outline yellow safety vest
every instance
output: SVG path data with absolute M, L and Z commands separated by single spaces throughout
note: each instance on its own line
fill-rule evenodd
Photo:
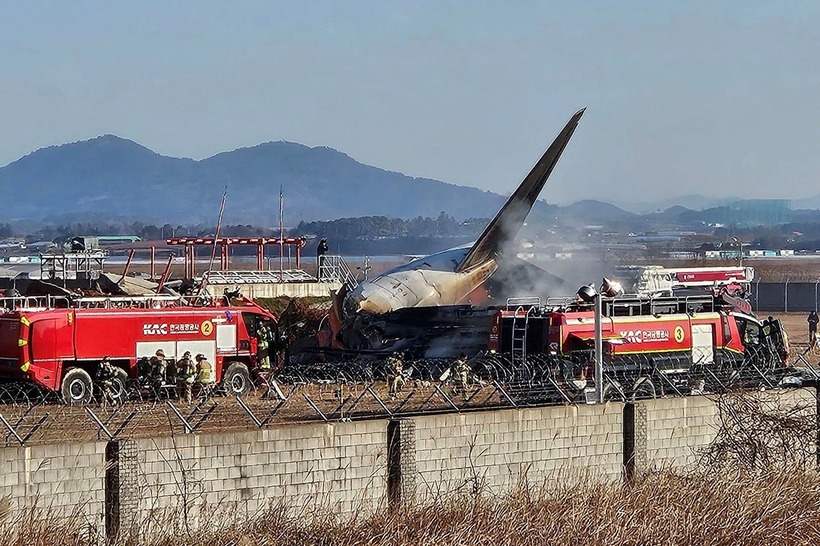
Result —
M 212 369 L 211 365 L 208 361 L 203 359 L 198 364 L 199 369 L 198 376 L 198 381 L 203 384 L 209 384 L 213 382 L 212 375 Z
M 190 358 L 185 358 L 179 361 L 178 366 L 179 366 L 177 376 L 178 380 L 182 380 L 187 383 L 194 383 L 196 374 L 196 369 L 193 362 Z

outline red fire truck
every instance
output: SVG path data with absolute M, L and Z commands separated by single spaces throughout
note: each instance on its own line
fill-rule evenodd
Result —
M 137 378 L 137 363 L 143 357 L 151 357 L 161 348 L 167 360 L 177 360 L 187 350 L 193 355 L 202 354 L 213 364 L 215 379 L 231 394 L 246 394 L 252 386 L 251 372 L 257 365 L 257 340 L 255 335 L 262 323 L 275 333 L 277 317 L 247 299 L 235 304 L 189 305 L 181 298 L 155 296 L 142 298 L 81 298 L 69 306 L 37 305 L 28 300 L 8 303 L 0 317 L 0 376 L 7 379 L 29 381 L 49 390 L 60 391 L 66 403 L 79 403 L 91 401 L 93 389 L 92 382 L 98 364 L 104 356 L 109 356 L 112 364 L 119 368 L 118 381 L 124 384 L 128 378 Z
M 669 296 L 677 294 L 682 290 L 698 288 L 704 290 L 722 287 L 732 294 L 747 290 L 754 279 L 754 267 L 693 267 L 669 268 L 660 266 L 618 267 L 618 274 L 623 276 L 631 284 L 635 293 L 647 296 Z
M 642 386 L 650 397 L 663 389 L 690 390 L 693 376 L 721 382 L 721 378 L 744 372 L 763 375 L 783 367 L 788 357 L 788 341 L 779 321 L 770 318 L 762 322 L 753 316 L 733 310 L 719 298 L 708 296 L 654 298 L 635 296 L 602 299 L 602 328 L 604 371 L 628 392 Z M 491 327 L 489 349 L 526 361 L 530 355 L 548 355 L 565 382 L 586 386 L 582 379 L 591 377 L 595 329 L 593 304 L 568 299 L 561 303 L 510 305 L 495 314 Z

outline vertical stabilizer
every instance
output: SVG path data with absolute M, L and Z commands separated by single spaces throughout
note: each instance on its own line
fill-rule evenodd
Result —
M 572 135 L 586 108 L 575 113 L 557 137 L 487 227 L 458 266 L 456 271 L 465 271 L 496 257 L 502 245 L 514 238 L 518 233 Z

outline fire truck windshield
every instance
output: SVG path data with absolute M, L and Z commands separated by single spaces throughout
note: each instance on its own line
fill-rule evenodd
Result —
M 760 344 L 761 340 L 761 329 L 758 324 L 745 318 L 745 317 L 736 315 L 735 318 L 738 326 L 738 330 L 744 346 L 755 346 Z

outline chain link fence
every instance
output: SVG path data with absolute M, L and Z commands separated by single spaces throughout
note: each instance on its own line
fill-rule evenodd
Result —
M 592 351 L 579 351 L 568 358 L 549 354 L 531 354 L 525 359 L 512 359 L 507 355 L 488 353 L 471 358 L 466 368 L 460 368 L 450 359 L 424 359 L 404 362 L 400 376 L 389 362 L 359 357 L 347 361 L 285 367 L 275 374 L 256 377 L 256 388 L 245 397 L 232 397 L 218 391 L 204 392 L 190 403 L 178 399 L 174 388 L 148 391 L 134 383 L 118 405 L 104 404 L 99 392 L 93 403 L 82 406 L 64 405 L 57 395 L 21 383 L 0 384 L 0 421 L 5 429 L 5 445 L 27 445 L 66 441 L 112 440 L 162 435 L 260 428 L 286 423 L 348 420 L 547 405 L 596 403 Z M 787 367 L 762 366 L 758 363 L 773 361 L 752 349 L 745 356 L 719 352 L 713 362 L 694 364 L 685 356 L 634 355 L 603 364 L 604 400 L 609 401 L 629 401 L 668 396 L 683 396 L 725 392 L 741 389 L 768 389 L 797 386 L 820 377 L 811 363 L 811 355 L 796 356 L 794 365 Z
M 753 309 L 757 312 L 767 313 L 820 311 L 820 280 L 813 282 L 779 282 L 775 283 L 759 282 L 752 283 L 750 290 L 750 298 Z

